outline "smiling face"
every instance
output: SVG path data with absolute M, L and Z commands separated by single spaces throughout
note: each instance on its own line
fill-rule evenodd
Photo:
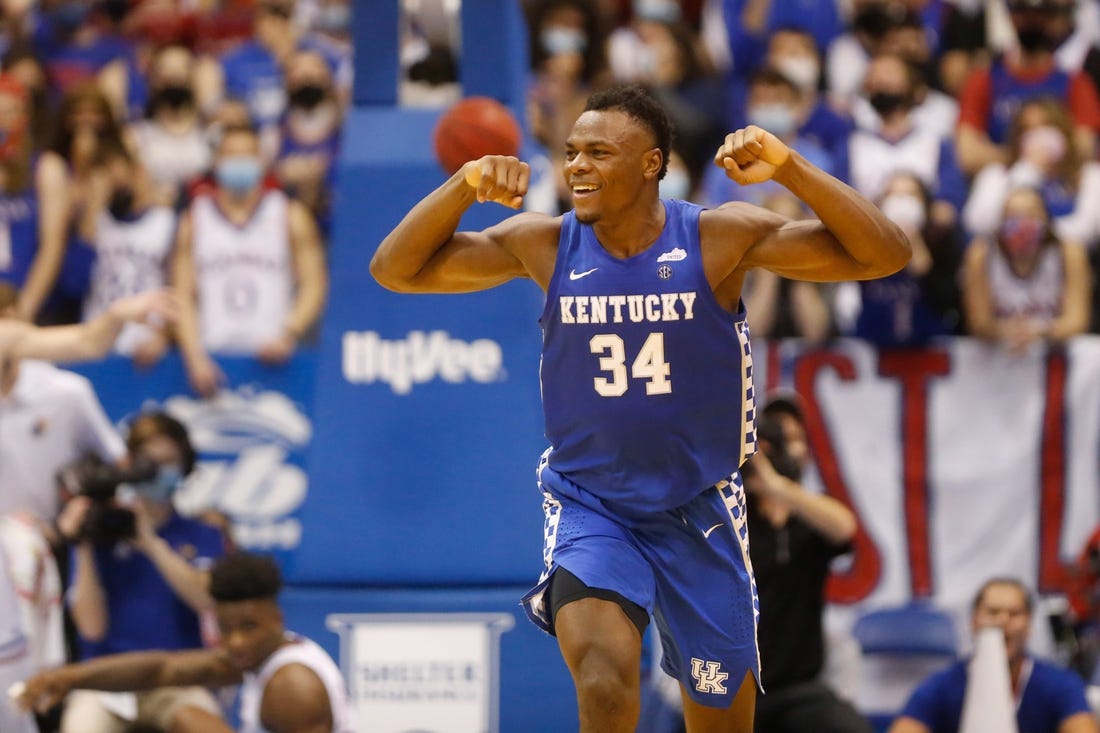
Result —
M 255 670 L 283 644 L 285 631 L 282 614 L 275 599 L 252 599 L 232 602 L 217 602 L 215 609 L 222 645 L 228 654 L 234 667 L 243 671 Z
M 635 207 L 650 205 L 658 196 L 657 184 L 662 162 L 662 156 L 652 132 L 642 123 L 618 109 L 583 112 L 566 141 L 564 173 L 567 187 L 571 190 L 577 219 L 583 223 L 593 224 L 609 216 L 620 216 Z

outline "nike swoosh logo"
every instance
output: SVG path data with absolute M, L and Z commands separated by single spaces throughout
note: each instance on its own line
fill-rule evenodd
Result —
M 712 532 L 717 529 L 724 526 L 724 524 L 720 523 L 711 527 L 707 530 L 703 532 L 703 536 L 705 539 L 709 537 Z
M 582 278 L 594 272 L 599 269 L 598 267 L 579 273 L 572 269 L 569 275 L 570 280 L 577 280 Z

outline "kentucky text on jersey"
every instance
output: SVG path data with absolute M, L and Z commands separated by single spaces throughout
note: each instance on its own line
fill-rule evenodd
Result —
M 626 319 L 633 323 L 690 320 L 694 319 L 694 305 L 697 293 L 693 292 L 652 294 L 559 296 L 560 321 L 564 324 L 582 324 L 623 323 Z

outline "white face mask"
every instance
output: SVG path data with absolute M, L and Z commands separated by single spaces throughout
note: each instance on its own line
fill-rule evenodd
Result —
M 634 0 L 632 7 L 635 16 L 641 19 L 657 22 L 676 22 L 681 16 L 679 4 L 673 0 Z
M 1029 129 L 1023 133 L 1020 139 L 1021 156 L 1030 160 L 1043 162 L 1050 166 L 1063 161 L 1067 151 L 1067 141 L 1061 130 L 1053 125 L 1044 125 Z
M 879 208 L 886 217 L 902 228 L 921 231 L 926 222 L 926 213 L 923 201 L 917 195 L 897 193 L 888 195 L 883 199 Z
M 574 53 L 579 54 L 583 53 L 587 45 L 587 38 L 581 30 L 564 26 L 551 26 L 542 30 L 539 37 L 544 50 L 551 55 L 558 55 Z
M 809 56 L 788 56 L 777 59 L 774 63 L 776 70 L 805 92 L 817 88 L 820 72 L 820 67 L 817 59 Z
M 798 130 L 798 119 L 794 110 L 786 104 L 778 103 L 766 103 L 750 107 L 747 112 L 747 121 L 751 124 L 762 128 L 781 138 L 786 138 Z
M 666 171 L 666 175 L 659 182 L 659 194 L 661 198 L 672 199 L 685 199 L 690 195 L 691 189 L 691 183 L 690 178 L 684 170 L 671 168 Z

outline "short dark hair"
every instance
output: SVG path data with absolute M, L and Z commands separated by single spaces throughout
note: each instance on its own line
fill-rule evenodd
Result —
M 762 86 L 763 87 L 781 87 L 786 89 L 796 97 L 800 94 L 800 88 L 787 76 L 775 69 L 770 67 L 763 67 L 754 72 L 750 78 L 750 87 Z
M 1018 590 L 1023 598 L 1026 612 L 1031 616 L 1033 609 L 1033 599 L 1030 590 L 1019 579 L 1008 577 L 993 577 L 984 582 L 977 592 L 972 602 L 971 612 L 976 612 L 978 608 L 981 604 L 988 589 L 994 586 L 1001 585 L 1012 587 Z
M 127 450 L 132 454 L 139 451 L 144 443 L 157 436 L 165 436 L 174 442 L 180 451 L 183 463 L 181 468 L 184 475 L 189 475 L 196 465 L 197 455 L 189 436 L 188 431 L 182 422 L 164 412 L 155 411 L 140 414 L 131 422 L 126 441 Z
M 804 413 L 800 397 L 796 392 L 778 391 L 767 397 L 767 401 L 761 410 L 761 416 L 774 416 L 787 415 L 793 418 L 801 425 L 805 425 Z
M 255 600 L 272 600 L 276 598 L 282 586 L 282 577 L 278 566 L 271 556 L 238 552 L 223 557 L 216 561 L 211 569 L 210 594 L 215 602 L 222 603 Z
M 246 134 L 258 139 L 261 133 L 256 123 L 251 121 L 239 121 L 223 126 L 220 131 L 221 135 L 219 141 L 223 140 L 227 137 L 234 134 Z
M 673 134 L 672 125 L 667 112 L 661 104 L 645 87 L 636 84 L 615 86 L 593 94 L 589 97 L 584 111 L 620 110 L 647 127 L 654 136 L 656 144 L 662 155 L 662 165 L 657 178 L 662 179 L 667 171 Z

